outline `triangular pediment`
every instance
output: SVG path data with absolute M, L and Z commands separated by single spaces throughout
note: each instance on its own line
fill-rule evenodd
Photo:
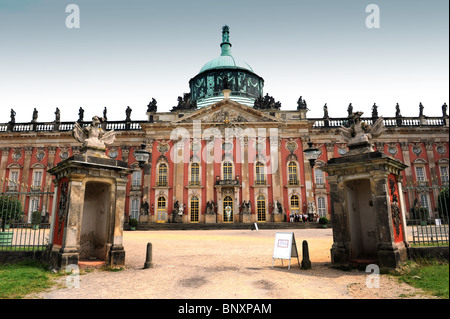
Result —
M 264 122 L 265 123 L 280 123 L 280 121 L 274 117 L 266 114 L 260 111 L 229 99 L 225 99 L 196 111 L 188 115 L 171 122 L 174 124 L 191 123 L 194 121 L 201 121 L 201 123 L 227 124 L 232 123 L 234 124 L 239 123 L 243 124 L 258 123 Z

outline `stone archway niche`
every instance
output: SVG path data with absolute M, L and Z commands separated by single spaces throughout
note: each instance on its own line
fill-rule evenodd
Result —
M 351 231 L 351 260 L 360 260 L 373 261 L 377 260 L 378 241 L 377 238 L 377 219 L 373 207 L 371 186 L 369 178 L 358 180 L 348 181 L 345 185 L 347 209 L 349 213 L 349 222 Z
M 80 245 L 79 256 L 80 259 L 94 260 L 92 259 L 106 260 L 107 254 L 108 233 L 110 222 L 109 218 L 111 207 L 110 185 L 106 183 L 96 182 L 86 182 L 83 211 L 81 219 Z

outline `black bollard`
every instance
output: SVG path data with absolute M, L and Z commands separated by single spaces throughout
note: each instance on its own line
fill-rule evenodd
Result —
M 309 258 L 309 253 L 308 244 L 306 240 L 304 240 L 302 244 L 302 253 L 303 257 L 302 262 L 302 269 L 310 269 L 311 267 L 311 262 Z
M 152 260 L 152 244 L 149 242 L 147 245 L 146 261 L 144 265 L 144 269 L 151 268 L 153 267 Z

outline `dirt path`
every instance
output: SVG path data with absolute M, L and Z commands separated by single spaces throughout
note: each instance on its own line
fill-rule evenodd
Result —
M 280 260 L 276 260 L 272 269 L 272 259 L 273 247 L 276 230 L 261 230 L 257 231 L 241 230 L 167 231 L 137 231 L 124 233 L 124 244 L 126 252 L 126 270 L 115 272 L 97 270 L 80 275 L 80 288 L 66 288 L 65 282 L 66 278 L 61 279 L 61 286 L 32 298 L 46 298 L 72 299 L 81 298 L 149 298 L 170 299 L 174 298 L 203 299 L 255 298 L 280 299 L 292 298 L 325 299 L 370 298 L 430 298 L 419 291 L 405 284 L 400 284 L 390 276 L 380 275 L 380 288 L 366 288 L 366 281 L 368 274 L 362 271 L 342 271 L 330 268 L 330 248 L 332 244 L 332 229 L 303 229 L 293 230 L 301 254 L 301 244 L 303 240 L 308 240 L 312 270 L 299 270 L 296 259 L 292 259 L 289 271 L 286 260 L 283 267 Z M 148 241 L 152 243 L 154 268 L 143 269 Z

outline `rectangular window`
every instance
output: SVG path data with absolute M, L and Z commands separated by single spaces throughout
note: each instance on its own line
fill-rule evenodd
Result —
M 324 180 L 323 171 L 318 168 L 317 167 L 314 171 L 315 179 L 315 183 L 318 184 L 324 184 Z
M 134 171 L 132 174 L 132 187 L 140 187 L 141 185 L 141 171 Z
M 32 184 L 33 188 L 40 188 L 41 186 L 43 173 L 40 169 L 39 171 L 34 171 L 33 178 L 33 182 Z
M 9 176 L 8 191 L 18 191 L 19 189 L 19 171 L 17 170 L 11 170 Z
M 317 208 L 319 217 L 326 217 L 326 201 L 324 197 L 318 197 L 317 202 Z
M 223 165 L 223 179 L 226 180 L 232 180 L 232 164 L 228 162 L 225 162 Z
M 131 208 L 130 217 L 133 218 L 138 219 L 139 214 L 139 210 L 140 206 L 139 199 L 137 198 L 133 198 L 131 202 Z
M 299 183 L 298 184 L 297 164 L 293 162 L 290 162 L 288 166 L 288 181 L 289 185 L 298 185 Z
M 264 171 L 264 164 L 260 163 L 262 162 L 257 162 L 259 163 L 256 163 L 256 179 L 255 184 L 258 185 L 265 185 L 266 183 Z
M 446 166 L 440 166 L 440 171 L 441 181 L 442 185 L 448 185 L 449 183 L 448 167 Z
M 167 180 L 167 166 L 165 163 L 161 163 L 159 166 L 158 173 L 158 179 L 157 186 L 166 186 L 168 185 Z
M 200 185 L 200 165 L 197 163 L 192 163 L 191 166 L 191 174 L 190 185 Z
M 425 174 L 424 167 L 420 166 L 419 166 L 417 167 L 416 168 L 416 179 L 418 182 L 422 182 L 425 181 Z

